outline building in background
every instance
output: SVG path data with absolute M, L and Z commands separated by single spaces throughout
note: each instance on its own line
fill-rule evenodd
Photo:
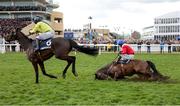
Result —
M 145 39 L 143 40 L 148 39 L 152 39 L 153 41 L 154 37 L 154 29 L 155 31 L 154 26 L 151 26 L 143 28 L 143 32 L 141 36 L 141 39 Z
M 167 13 L 167 14 L 157 17 L 154 20 L 154 26 L 151 26 L 143 28 L 143 32 L 141 38 L 141 39 L 145 39 L 162 40 L 175 40 L 180 37 L 180 11 L 176 11 L 176 12 Z
M 167 13 L 167 14 L 157 17 L 154 20 L 154 29 L 155 27 L 154 38 L 156 40 L 171 40 L 175 39 L 180 36 L 180 11 L 176 11 L 176 12 Z
M 50 21 L 50 25 L 52 26 L 55 31 L 57 35 L 63 35 L 63 13 L 59 12 L 56 12 L 52 10 L 59 7 L 59 5 L 55 4 L 53 4 L 53 0 L 45 1 L 47 0 L 0 0 L 0 19 L 21 19 L 29 21 L 31 21 L 32 17 L 36 16 L 40 16 L 45 17 L 43 18 L 49 21 Z

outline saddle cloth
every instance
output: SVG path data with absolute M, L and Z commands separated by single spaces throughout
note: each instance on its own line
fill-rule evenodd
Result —
M 42 50 L 51 48 L 51 44 L 52 38 L 48 38 L 50 39 L 43 40 L 39 40 L 39 50 Z M 36 44 L 37 46 L 35 39 L 33 42 L 33 47 L 36 48 L 37 47 Z

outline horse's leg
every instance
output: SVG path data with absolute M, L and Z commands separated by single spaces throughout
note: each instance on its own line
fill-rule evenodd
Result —
M 40 67 L 43 74 L 43 75 L 47 76 L 51 78 L 58 78 L 54 76 L 46 73 L 45 69 L 44 64 L 43 62 L 40 62 L 38 63 Z
M 71 56 L 72 60 L 73 58 L 72 67 L 72 74 L 73 72 L 74 76 L 78 76 L 77 72 L 76 71 L 75 65 L 76 61 L 76 57 L 75 56 Z
M 73 56 L 60 56 L 56 55 L 55 54 L 56 58 L 67 61 L 67 63 L 68 63 L 63 71 L 63 73 L 62 77 L 65 78 L 66 76 L 67 69 L 68 69 L 71 64 L 74 60 L 72 57 Z
M 137 74 L 140 80 L 148 80 L 149 78 L 150 77 L 144 74 Z
M 116 71 L 114 74 L 114 78 L 113 78 L 116 82 L 118 79 L 117 80 L 118 77 L 118 73 Z
M 38 65 L 39 64 L 35 63 L 32 62 L 33 67 L 34 67 L 36 79 L 36 83 L 39 83 L 39 76 L 38 69 Z
M 67 60 L 67 64 L 68 63 L 63 71 L 63 74 L 62 76 L 65 80 L 67 70 L 71 64 L 72 62 Z
M 135 73 L 139 76 L 140 79 L 145 80 L 147 80 L 152 77 L 151 76 L 152 72 L 148 69 L 150 68 L 144 68 L 146 69 L 136 70 L 134 71 L 139 73 Z

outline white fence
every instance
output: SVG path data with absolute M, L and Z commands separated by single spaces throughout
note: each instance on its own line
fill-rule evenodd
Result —
M 117 45 L 100 44 L 95 45 L 93 44 L 81 44 L 79 45 L 85 46 L 94 47 L 94 46 L 100 49 L 99 50 L 100 52 L 98 53 L 107 53 L 116 51 L 120 51 L 121 48 Z M 149 45 L 143 44 L 140 46 L 140 49 L 138 49 L 138 45 L 136 44 L 129 44 L 135 51 L 136 52 L 147 52 L 148 50 L 148 45 L 150 48 L 150 52 L 159 52 L 161 51 L 160 44 L 153 44 Z M 165 44 L 162 48 L 163 48 L 162 51 L 163 53 L 164 51 L 164 53 L 169 51 L 173 52 L 180 52 L 180 44 L 173 44 L 169 45 Z M 169 50 L 168 49 L 169 47 Z
M 18 44 L 0 44 L 0 53 L 11 52 L 13 51 L 18 52 L 20 51 L 20 44 L 16 43 Z
M 96 47 L 98 48 L 100 53 L 108 53 L 116 51 L 119 51 L 120 49 L 121 48 L 117 45 L 100 44 L 95 44 L 97 45 L 91 44 L 80 44 L 78 45 L 92 47 Z M 11 51 L 19 52 L 20 50 L 20 44 L 16 43 L 18 44 L 0 44 L 0 53 L 13 52 Z M 150 47 L 150 51 L 153 52 L 160 52 L 160 44 L 151 44 Z M 176 51 L 180 52 L 180 44 L 174 44 L 170 45 L 170 50 L 174 52 L 178 52 Z M 141 52 L 147 52 L 147 46 L 146 44 L 142 44 L 141 47 Z M 136 51 L 134 52 L 139 52 L 138 49 L 138 45 L 136 44 L 130 44 L 131 46 Z M 164 53 L 165 52 L 168 52 L 168 46 L 166 43 L 163 48 Z

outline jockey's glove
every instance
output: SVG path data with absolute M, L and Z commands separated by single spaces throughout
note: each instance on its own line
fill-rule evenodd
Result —
M 34 34 L 33 30 L 31 30 L 30 29 L 29 34 Z

